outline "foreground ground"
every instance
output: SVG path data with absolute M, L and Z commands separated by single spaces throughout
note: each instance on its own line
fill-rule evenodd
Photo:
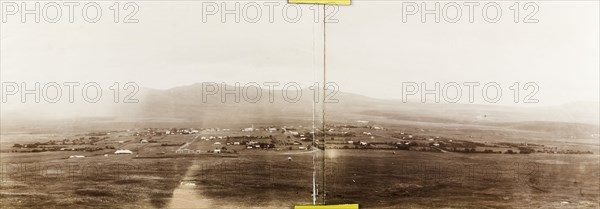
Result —
M 464 156 L 453 153 L 434 153 L 399 151 L 395 153 L 388 151 L 356 150 L 335 150 L 326 154 L 326 194 L 321 191 L 318 199 L 326 195 L 326 203 L 360 203 L 363 208 L 530 208 L 598 208 L 598 155 L 578 155 L 549 158 L 546 154 L 526 155 L 497 155 L 481 154 Z M 1 198 L 2 208 L 115 208 L 190 208 L 246 208 L 250 207 L 269 208 L 288 208 L 292 205 L 312 203 L 312 159 L 311 154 L 271 153 L 216 157 L 210 155 L 169 158 L 135 158 L 124 156 L 118 159 L 100 158 L 87 158 L 86 165 L 98 165 L 83 173 L 70 175 L 64 166 L 58 170 L 62 162 L 51 162 L 56 166 L 53 174 L 50 166 L 42 176 L 12 176 L 16 181 L 3 179 Z M 323 186 L 323 179 L 318 178 L 316 182 Z M 287 160 L 287 156 L 292 156 L 293 161 Z
M 317 203 L 359 203 L 363 208 L 599 208 L 600 158 L 597 144 L 589 143 L 562 142 L 558 139 L 544 142 L 545 136 L 531 139 L 534 143 L 521 143 L 515 138 L 509 143 L 495 142 L 486 138 L 501 138 L 486 132 L 470 132 L 462 138 L 437 130 L 430 131 L 419 128 L 404 129 L 396 131 L 367 128 L 349 128 L 345 126 L 337 128 L 337 135 L 331 134 L 325 152 L 317 149 L 300 133 L 296 136 L 283 132 L 208 131 L 189 135 L 146 136 L 130 131 L 115 132 L 98 137 L 97 133 L 43 134 L 25 134 L 2 138 L 0 180 L 0 208 L 263 208 L 290 208 L 294 205 L 305 205 L 313 203 L 313 180 L 315 185 Z M 14 147 L 16 143 L 32 145 L 37 141 L 55 141 L 51 144 L 34 147 Z M 584 150 L 593 154 L 564 154 L 559 151 L 565 147 L 571 150 Z M 531 148 L 537 151 L 527 154 L 505 154 L 509 148 L 522 151 Z M 129 149 L 135 154 L 125 155 L 114 155 L 116 149 Z M 396 143 L 414 142 L 410 149 L 400 149 Z M 522 132 L 517 137 L 536 136 L 534 132 Z M 356 135 L 346 135 L 344 131 L 353 131 Z M 493 153 L 483 153 L 487 149 L 494 149 Z M 475 151 L 466 153 L 468 146 Z

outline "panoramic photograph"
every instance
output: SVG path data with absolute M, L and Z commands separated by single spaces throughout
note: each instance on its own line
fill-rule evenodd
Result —
M 44 208 L 91 209 L 101 208 L 196 209 L 360 209 L 600 208 L 600 1 L 411 1 L 389 0 L 183 0 L 93 1 L 0 0 L 0 209 Z

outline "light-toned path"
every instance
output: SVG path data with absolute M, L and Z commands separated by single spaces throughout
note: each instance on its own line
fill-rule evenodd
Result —
M 317 149 L 314 149 L 310 151 L 298 152 L 292 152 L 280 153 L 280 155 L 292 155 L 307 154 L 312 154 L 318 151 Z
M 168 206 L 169 209 L 213 209 L 212 205 L 212 200 L 202 196 L 195 181 L 192 177 L 195 171 L 200 167 L 198 165 L 195 161 L 189 168 L 179 186 L 174 190 L 172 199 Z
M 198 137 L 198 135 L 194 137 L 192 141 L 188 142 L 181 146 L 176 150 L 176 154 L 177 153 L 183 149 L 187 147 L 193 143 L 195 142 Z

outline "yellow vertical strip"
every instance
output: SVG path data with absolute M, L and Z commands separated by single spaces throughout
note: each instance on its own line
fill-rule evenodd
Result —
M 357 204 L 346 204 L 342 205 L 324 205 L 306 206 L 295 206 L 295 209 L 359 209 L 359 205 Z
M 351 0 L 288 0 L 288 3 L 295 4 L 316 4 L 335 5 L 351 5 Z

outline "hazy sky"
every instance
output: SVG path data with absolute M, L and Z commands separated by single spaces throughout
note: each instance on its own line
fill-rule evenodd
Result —
M 75 23 L 69 23 L 66 16 L 67 8 L 63 7 L 63 17 L 57 24 L 32 22 L 21 23 L 18 16 L 9 16 L 1 26 L 1 80 L 17 82 L 61 82 L 70 81 L 111 83 L 130 81 L 146 87 L 163 89 L 200 82 L 264 82 L 268 81 L 295 82 L 307 85 L 318 79 L 322 69 L 322 24 L 313 22 L 313 10 L 307 5 L 302 5 L 302 17 L 298 23 L 288 23 L 282 16 L 284 1 L 271 1 L 281 4 L 274 8 L 274 24 L 268 21 L 268 9 L 261 0 L 262 18 L 256 23 L 246 22 L 242 16 L 240 23 L 235 23 L 233 15 L 227 16 L 227 23 L 222 23 L 218 14 L 210 16 L 203 22 L 203 7 L 201 2 L 180 1 L 176 2 L 158 1 L 154 2 L 138 2 L 139 12 L 134 16 L 140 23 L 114 23 L 110 3 L 100 3 L 103 12 L 101 20 L 93 25 L 82 20 L 81 6 L 75 9 Z M 475 9 L 474 23 L 468 23 L 467 7 L 462 7 L 462 18 L 458 23 L 434 22 L 421 23 L 419 15 L 410 16 L 404 24 L 401 2 L 383 1 L 355 1 L 353 6 L 339 8 L 335 17 L 340 23 L 327 23 L 328 79 L 337 83 L 342 91 L 356 93 L 378 98 L 401 99 L 402 82 L 442 82 L 499 82 L 508 97 L 509 86 L 514 82 L 536 82 L 540 89 L 536 96 L 542 104 L 552 105 L 580 101 L 599 101 L 599 18 L 597 1 L 564 1 L 538 2 L 539 10 L 535 17 L 540 23 L 513 23 L 513 12 L 508 8 L 515 2 L 501 3 L 502 17 L 498 23 L 488 23 L 482 19 L 481 5 Z M 522 8 L 520 20 L 530 13 Z M 129 11 L 122 10 L 119 19 L 123 19 Z M 294 7 L 287 13 L 294 17 Z M 247 5 L 249 1 L 242 1 L 241 6 Z M 504 102 L 511 102 L 507 97 Z

